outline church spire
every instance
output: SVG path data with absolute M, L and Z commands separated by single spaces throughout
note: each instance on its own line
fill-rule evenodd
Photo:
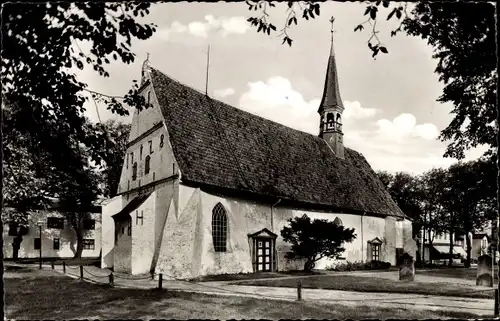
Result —
M 340 94 L 338 78 L 334 51 L 333 44 L 333 23 L 335 19 L 332 17 L 330 21 L 332 25 L 331 34 L 331 48 L 328 62 L 327 71 L 323 94 L 321 102 L 318 111 L 321 117 L 320 124 L 320 130 L 319 137 L 323 138 L 328 144 L 336 155 L 338 157 L 344 159 L 344 153 L 343 138 L 341 116 L 344 109 Z
M 326 77 L 325 81 L 323 94 L 320 106 L 319 107 L 318 113 L 322 113 L 323 109 L 328 108 L 334 108 L 336 107 L 343 110 L 344 108 L 340 95 L 339 84 L 336 65 L 333 41 L 333 35 L 334 31 L 333 27 L 333 23 L 335 19 L 332 17 L 330 21 L 332 25 L 331 32 L 331 46 L 327 69 Z

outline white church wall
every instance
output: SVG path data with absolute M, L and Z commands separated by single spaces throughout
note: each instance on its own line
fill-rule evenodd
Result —
M 160 252 L 160 248 L 162 243 L 163 232 L 165 227 L 168 214 L 172 210 L 175 216 L 176 207 L 174 204 L 173 199 L 175 194 L 178 195 L 178 180 L 175 181 L 167 182 L 160 185 L 156 187 L 156 192 L 155 208 L 154 241 L 154 252 L 152 262 L 152 268 L 155 268 L 157 263 Z
M 161 126 L 127 148 L 121 175 L 118 192 L 124 192 L 170 176 L 177 172 L 172 150 L 167 129 L 163 123 L 163 119 L 157 98 L 154 92 L 152 85 L 150 84 L 142 90 L 141 94 L 148 102 L 148 92 L 149 94 L 149 100 L 152 106 L 141 111 L 135 110 L 131 125 L 131 129 L 128 141 L 130 142 L 136 139 L 156 126 L 161 125 Z M 130 153 L 133 153 L 133 160 L 138 164 L 137 173 L 137 179 L 132 181 L 133 164 Z M 148 154 L 150 157 L 150 172 L 145 175 L 145 159 Z M 142 159 L 140 155 L 141 144 L 143 148 Z M 148 77 L 148 72 L 144 74 Z M 151 151 L 150 148 L 150 140 L 151 142 Z
M 236 199 L 217 196 L 202 192 L 201 195 L 202 200 L 203 224 L 203 241 L 204 247 L 200 275 L 211 274 L 246 273 L 253 273 L 252 261 L 248 234 L 254 233 L 266 228 L 271 230 L 271 226 L 270 207 Z M 228 220 L 227 248 L 227 252 L 215 252 L 212 239 L 212 210 L 219 202 L 223 205 L 226 211 Z
M 172 176 L 177 170 L 170 143 L 168 141 L 168 134 L 164 126 L 162 126 L 132 145 L 127 149 L 128 161 L 128 169 L 127 166 L 127 156 L 125 156 L 125 165 L 122 170 L 122 174 L 120 182 L 120 191 L 123 192 L 134 189 L 159 180 Z M 133 168 L 132 160 L 130 153 L 134 154 L 133 160 L 137 163 L 137 176 L 136 180 L 132 180 Z M 150 156 L 150 170 L 148 174 L 145 173 L 146 156 Z M 141 145 L 142 147 L 142 158 L 141 155 Z
M 149 101 L 152 106 L 146 109 L 142 109 L 141 111 L 134 109 L 134 113 L 133 118 L 139 121 L 133 121 L 131 124 L 131 128 L 129 136 L 129 142 L 135 139 L 144 133 L 158 123 L 158 121 L 162 119 L 161 113 L 159 109 L 159 105 L 151 83 L 145 87 L 141 93 L 141 97 L 142 95 L 145 99 L 147 103 L 148 99 L 148 94 L 149 92 Z
M 128 227 L 131 223 L 130 214 L 127 220 L 122 219 L 116 222 L 116 226 L 115 243 L 113 253 L 113 265 L 114 271 L 118 272 L 127 273 L 131 273 L 132 257 L 131 258 L 132 252 L 132 237 L 129 233 Z
M 101 267 L 106 268 L 113 267 L 113 258 L 114 254 L 113 252 L 115 237 L 115 230 L 114 221 L 112 215 L 116 214 L 121 211 L 124 206 L 124 197 L 119 195 L 109 200 L 106 204 L 102 206 L 102 233 L 101 237 L 102 243 L 102 248 Z
M 289 251 L 290 245 L 284 242 L 280 234 L 281 230 L 289 218 L 307 215 L 312 219 L 325 219 L 333 221 L 336 217 L 340 218 L 346 227 L 354 228 L 357 236 L 353 242 L 344 245 L 346 250 L 343 255 L 346 261 L 353 262 L 367 260 L 368 242 L 379 237 L 384 243 L 387 237 L 386 220 L 383 218 L 340 213 L 325 213 L 278 207 L 273 209 L 273 225 L 271 225 L 271 209 L 269 204 L 259 204 L 244 200 L 217 196 L 201 192 L 204 226 L 203 233 L 204 237 L 203 242 L 205 248 L 203 252 L 201 269 L 199 274 L 244 273 L 253 272 L 251 253 L 248 235 L 266 228 L 278 235 L 276 242 L 276 249 L 278 253 L 277 262 L 278 270 L 303 269 L 303 262 L 297 260 L 291 261 L 285 259 L 285 253 Z M 213 247 L 211 222 L 212 216 L 212 210 L 219 201 L 227 211 L 228 219 L 228 235 L 227 252 L 215 252 Z M 389 237 L 391 241 L 391 249 L 384 251 L 384 244 L 382 245 L 381 260 L 395 264 L 395 251 L 393 243 L 395 242 L 395 230 Z M 342 261 L 323 259 L 316 263 L 316 268 L 322 269 Z M 363 221 L 363 228 L 360 227 Z
M 131 245 L 132 247 L 132 261 L 131 272 L 133 275 L 138 274 L 149 273 L 151 268 L 155 245 L 155 218 L 156 196 L 156 192 L 153 192 L 138 208 L 131 213 L 132 235 Z M 141 219 L 137 217 L 143 217 Z
M 179 185 L 178 193 L 174 193 L 170 204 L 164 229 L 158 259 L 154 273 L 162 273 L 164 278 L 168 279 L 172 277 L 179 278 L 189 278 L 194 276 L 192 267 L 196 265 L 196 260 L 201 260 L 201 258 L 194 258 L 194 256 L 202 245 L 199 241 L 199 237 L 195 233 L 198 223 L 201 219 L 200 214 L 200 190 L 181 185 Z

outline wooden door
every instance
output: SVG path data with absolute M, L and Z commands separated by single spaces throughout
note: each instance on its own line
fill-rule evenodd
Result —
M 256 244 L 256 268 L 257 272 L 269 272 L 273 270 L 273 260 L 272 239 L 263 238 L 255 240 Z

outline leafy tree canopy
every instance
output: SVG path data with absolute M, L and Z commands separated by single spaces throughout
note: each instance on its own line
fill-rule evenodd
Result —
M 356 237 L 353 228 L 345 228 L 344 226 L 322 219 L 316 219 L 312 220 L 305 214 L 301 217 L 297 217 L 288 220 L 289 225 L 284 227 L 281 231 L 281 235 L 285 242 L 291 243 L 291 251 L 286 253 L 286 258 L 291 259 L 306 259 L 304 270 L 308 271 L 313 269 L 317 261 L 325 257 L 332 258 L 337 258 L 345 251 L 344 244 L 352 242 Z
M 72 68 L 82 69 L 90 67 L 102 76 L 109 77 L 106 66 L 113 59 L 128 64 L 134 61 L 135 56 L 131 49 L 132 39 L 149 39 L 155 30 L 155 25 L 138 22 L 140 18 L 148 15 L 150 3 L 140 2 L 105 3 L 101 2 L 53 2 L 49 3 L 7 3 L 2 6 L 2 95 L 15 107 L 12 116 L 13 125 L 18 131 L 28 134 L 53 160 L 57 165 L 64 166 L 66 156 L 71 155 L 71 151 L 61 146 L 71 146 L 67 140 L 68 136 L 76 137 L 78 142 L 90 148 L 92 159 L 99 164 L 104 158 L 98 147 L 103 144 L 104 135 L 85 120 L 84 113 L 84 102 L 89 98 L 85 91 L 93 93 L 96 99 L 104 100 L 112 111 L 121 115 L 129 114 L 124 104 L 140 107 L 145 103 L 143 98 L 137 95 L 137 84 L 122 98 L 113 97 L 91 91 L 86 84 L 78 80 Z M 82 41 L 90 44 L 90 52 L 84 52 L 79 48 Z M 57 126 L 57 130 L 53 130 L 53 126 Z

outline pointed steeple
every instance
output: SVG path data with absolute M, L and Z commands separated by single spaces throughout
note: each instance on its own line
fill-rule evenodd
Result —
M 331 47 L 323 95 L 318 111 L 320 115 L 320 130 L 319 137 L 323 138 L 328 144 L 337 157 L 344 159 L 344 152 L 342 126 L 341 116 L 344 110 L 344 108 L 340 94 L 339 85 L 334 51 L 333 46 L 333 24 L 334 18 L 332 17 L 330 21 L 332 24 L 331 34 L 332 32 Z
M 321 102 L 317 113 L 322 113 L 324 109 L 333 108 L 340 108 L 343 112 L 344 108 L 340 94 L 338 77 L 336 64 L 335 57 L 333 41 L 333 23 L 334 19 L 333 17 L 329 20 L 332 24 L 331 35 L 331 48 L 328 63 L 326 76 L 323 94 Z

